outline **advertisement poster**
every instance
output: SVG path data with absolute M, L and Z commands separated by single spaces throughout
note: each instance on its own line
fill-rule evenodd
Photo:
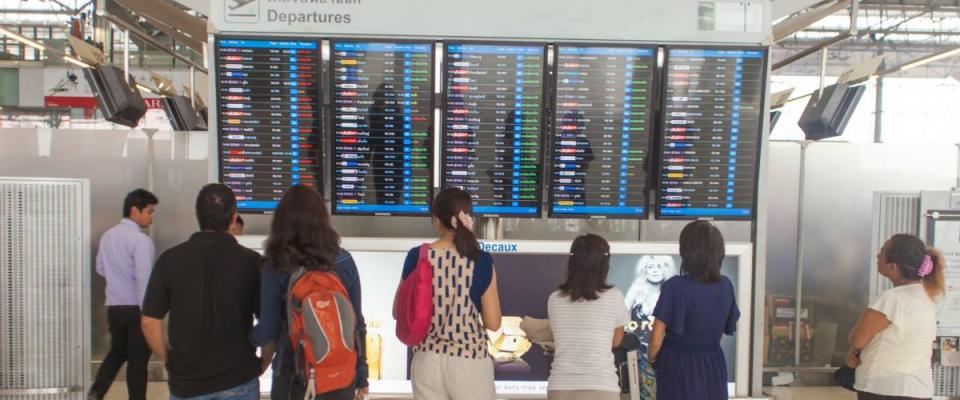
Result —
M 960 366 L 960 350 L 958 350 L 958 342 L 960 338 L 956 337 L 942 337 L 940 340 L 940 364 L 945 367 L 955 367 Z
M 619 283 L 630 281 L 629 288 L 625 292 L 625 304 L 630 314 L 632 321 L 637 323 L 638 328 L 634 332 L 641 345 L 638 352 L 639 372 L 641 384 L 640 399 L 656 399 L 656 382 L 655 371 L 647 356 L 650 334 L 653 329 L 653 313 L 659 298 L 662 284 L 674 276 L 679 274 L 679 257 L 667 255 L 650 255 L 639 257 L 634 264 L 632 277 L 628 274 L 629 264 L 617 269 L 619 279 L 615 280 Z
M 630 312 L 631 320 L 638 324 L 638 329 L 634 332 L 641 344 L 638 356 L 641 385 L 640 398 L 647 400 L 656 399 L 656 385 L 655 372 L 647 359 L 647 347 L 649 343 L 649 336 L 653 328 L 653 311 L 659 298 L 662 284 L 680 272 L 681 258 L 676 255 L 615 255 L 611 260 L 610 282 L 618 287 L 625 295 L 626 306 Z M 733 337 L 723 336 L 721 343 L 726 359 L 729 376 L 733 376 L 735 345 Z M 724 261 L 721 272 L 733 282 L 737 282 L 738 278 L 736 271 L 737 261 L 735 257 L 727 257 Z
M 563 282 L 568 254 L 493 253 L 503 317 L 502 329 L 491 336 L 488 345 L 495 360 L 495 378 L 498 382 L 498 391 L 515 393 L 544 393 L 549 375 L 550 356 L 538 345 L 531 342 L 519 327 L 521 317 L 547 318 L 547 302 L 550 295 Z M 371 378 L 371 387 L 374 392 L 392 392 L 394 388 L 408 387 L 410 355 L 406 347 L 396 338 L 391 306 L 406 253 L 394 252 L 352 252 L 360 273 L 363 293 L 363 308 L 368 330 L 367 344 L 368 362 Z M 646 362 L 646 349 L 647 337 L 652 329 L 652 313 L 660 293 L 660 287 L 665 281 L 679 273 L 680 261 L 678 256 L 664 255 L 621 255 L 613 254 L 608 280 L 625 295 L 625 307 L 639 327 L 636 332 L 643 347 L 639 353 L 641 380 L 641 399 L 655 399 L 655 382 L 653 370 Z M 732 378 L 734 349 L 734 338 L 725 336 L 721 342 Z M 736 283 L 736 258 L 728 257 L 724 262 L 723 273 Z M 506 390 L 515 387 L 519 390 Z
M 944 297 L 938 306 L 938 336 L 960 336 L 960 220 L 956 220 L 959 216 L 949 219 L 931 220 L 931 225 L 933 229 L 933 245 L 944 254 L 946 267 L 944 272 L 946 292 Z

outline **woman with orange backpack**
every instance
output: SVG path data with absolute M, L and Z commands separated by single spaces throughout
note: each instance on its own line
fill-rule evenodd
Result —
M 482 250 L 473 232 L 472 199 L 468 193 L 458 188 L 447 188 L 438 193 L 431 206 L 431 220 L 439 235 L 437 241 L 409 250 L 404 266 L 402 282 L 394 302 L 394 317 L 398 319 L 398 337 L 413 348 L 411 375 L 414 398 L 420 400 L 446 399 L 461 400 L 495 400 L 494 363 L 487 349 L 487 330 L 498 331 L 501 321 L 501 312 L 492 255 Z M 420 279 L 430 288 L 432 282 L 432 296 L 414 299 L 406 296 L 404 285 Z M 408 312 L 428 316 L 430 323 L 412 330 L 399 327 L 406 324 Z
M 260 319 L 249 336 L 255 347 L 275 343 L 277 356 L 273 361 L 274 374 L 271 398 L 275 400 L 302 400 L 309 388 L 317 400 L 342 400 L 363 399 L 368 393 L 367 368 L 364 355 L 365 329 L 361 306 L 360 278 L 353 257 L 339 246 L 340 237 L 330 224 L 330 216 L 321 195 L 314 188 L 298 185 L 290 188 L 276 209 L 267 241 L 264 262 L 261 272 Z M 322 331 L 323 335 L 309 335 L 310 329 Z M 265 363 L 269 361 L 269 355 L 265 355 Z M 325 342 L 314 345 L 318 339 Z

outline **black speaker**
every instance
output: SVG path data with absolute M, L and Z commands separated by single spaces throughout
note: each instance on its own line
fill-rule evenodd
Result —
M 195 111 L 192 107 L 190 99 L 184 96 L 176 96 L 172 97 L 166 97 L 162 98 L 163 107 L 174 131 L 184 131 L 207 130 L 206 118 L 203 114 Z
M 834 84 L 824 88 L 821 96 L 818 92 L 814 92 L 799 120 L 798 124 L 805 134 L 807 140 L 818 140 L 826 138 L 841 136 L 850 118 L 865 90 L 864 85 L 852 86 L 844 84 Z
M 142 97 L 134 85 L 128 82 L 121 69 L 108 65 L 102 65 L 92 68 L 83 68 L 84 75 L 93 92 L 100 110 L 107 121 L 130 127 L 135 127 L 146 112 L 146 106 Z M 132 76 L 129 82 L 134 82 Z

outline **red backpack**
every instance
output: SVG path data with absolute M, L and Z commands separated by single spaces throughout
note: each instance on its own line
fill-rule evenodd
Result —
M 429 255 L 430 248 L 429 244 L 424 244 L 420 247 L 418 261 L 412 272 L 401 282 L 395 303 L 394 315 L 396 319 L 396 335 L 403 343 L 411 347 L 421 344 L 427 336 L 432 322 L 434 308 L 433 303 L 433 267 L 430 262 Z
M 310 271 L 301 267 L 291 275 L 287 294 L 287 310 L 289 334 L 295 355 L 294 362 L 298 376 L 305 382 L 309 382 L 312 377 L 314 393 L 319 394 L 347 387 L 354 382 L 358 357 L 356 342 L 357 321 L 355 312 L 345 287 L 334 272 Z

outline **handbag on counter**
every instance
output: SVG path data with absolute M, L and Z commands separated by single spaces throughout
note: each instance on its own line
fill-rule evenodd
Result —
M 854 387 L 855 381 L 855 369 L 850 367 L 845 364 L 834 372 L 833 377 L 836 383 L 840 386 L 846 389 L 851 391 L 855 391 Z

